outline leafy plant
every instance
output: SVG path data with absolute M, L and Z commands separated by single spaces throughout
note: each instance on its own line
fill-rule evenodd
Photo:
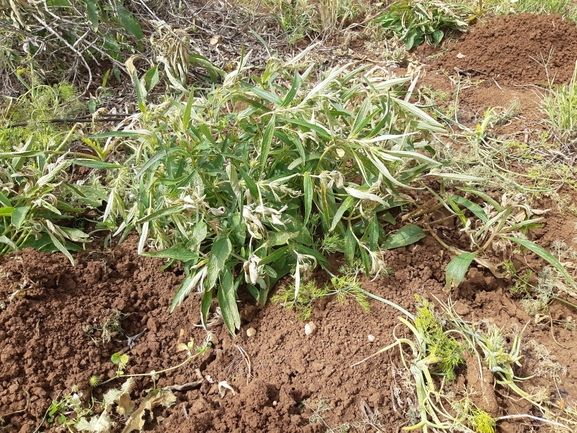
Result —
M 90 237 L 82 225 L 82 215 L 89 209 L 98 209 L 107 197 L 103 183 L 94 170 L 86 179 L 71 180 L 71 174 L 79 167 L 105 170 L 121 166 L 103 161 L 110 150 L 100 149 L 94 142 L 91 149 L 75 152 L 70 151 L 71 144 L 78 136 L 77 125 L 70 129 L 60 128 L 52 124 L 39 124 L 33 121 L 29 126 L 14 127 L 9 125 L 0 128 L 0 140 L 5 146 L 0 153 L 0 175 L 3 179 L 0 194 L 0 254 L 27 247 L 48 251 L 60 251 L 73 263 L 71 251 L 78 251 L 79 245 L 89 241 Z M 56 114 L 78 109 L 78 100 L 68 85 L 61 84 L 53 87 L 42 85 L 31 89 L 17 101 L 6 114 L 7 119 L 20 120 L 21 113 L 27 111 L 41 122 L 52 109 Z
M 241 325 L 236 302 L 238 288 L 242 283 L 261 304 L 265 302 L 270 288 L 282 275 L 293 274 L 297 296 L 302 275 L 318 265 L 325 267 L 327 263 L 313 237 L 331 235 L 349 263 L 359 256 L 367 273 L 378 273 L 384 266 L 379 250 L 388 237 L 382 224 L 395 221 L 388 211 L 411 200 L 402 191 L 439 164 L 427 155 L 427 133 L 441 130 L 440 125 L 422 111 L 398 97 L 408 78 L 368 81 L 361 76 L 362 68 L 350 72 L 347 65 L 330 71 L 318 80 L 313 76 L 314 64 L 303 71 L 294 70 L 302 56 L 285 65 L 272 60 L 260 76 L 251 76 L 244 57 L 237 69 L 206 93 L 193 91 L 183 100 L 170 100 L 160 105 L 148 105 L 136 130 L 98 135 L 94 139 L 121 136 L 134 153 L 118 178 L 133 179 L 125 188 L 125 197 L 134 197 L 129 201 L 110 199 L 105 213 L 107 225 L 120 222 L 116 233 L 125 236 L 135 228 L 140 234 L 139 252 L 185 263 L 186 276 L 172 303 L 173 310 L 193 291 L 202 296 L 201 319 L 206 321 L 213 299 L 217 299 L 228 329 L 232 331 Z
M 425 42 L 438 46 L 449 30 L 465 31 L 469 25 L 465 18 L 471 15 L 465 4 L 455 3 L 449 4 L 445 2 L 433 0 L 403 0 L 392 5 L 388 11 L 375 21 L 395 34 L 404 42 L 407 50 L 411 49 Z
M 78 392 L 77 388 L 73 387 L 72 391 L 64 396 L 64 398 L 52 400 L 43 418 L 50 424 L 58 423 L 60 425 L 64 426 L 70 430 L 74 427 L 86 417 L 93 414 L 93 402 L 89 407 L 85 407 L 85 404 L 82 399 L 82 394 Z

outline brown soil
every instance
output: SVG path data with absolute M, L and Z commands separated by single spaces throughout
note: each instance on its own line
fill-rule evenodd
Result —
M 575 47 L 577 40 L 577 28 L 574 23 L 567 22 L 557 15 L 541 15 L 522 14 L 495 18 L 471 27 L 461 40 L 447 46 L 448 50 L 436 65 L 451 74 L 456 73 L 467 74 L 480 78 L 494 79 L 500 84 L 512 84 L 519 85 L 540 84 L 545 85 L 549 83 L 561 84 L 566 83 L 571 79 L 577 58 Z
M 242 330 L 234 339 L 218 321 L 209 329 L 214 336 L 211 350 L 182 367 L 161 375 L 156 387 L 190 384 L 185 390 L 174 390 L 176 404 L 154 410 L 155 420 L 146 419 L 145 431 L 198 432 L 323 432 L 349 423 L 352 431 L 396 431 L 410 424 L 412 392 L 404 384 L 398 350 L 389 350 L 355 367 L 351 366 L 393 342 L 393 333 L 401 333 L 398 311 L 373 300 L 369 315 L 355 302 L 320 301 L 309 320 L 316 325 L 316 332 L 305 336 L 305 324 L 292 312 L 272 303 L 260 309 L 248 296 L 241 295 Z M 89 376 L 113 377 L 117 368 L 109 361 L 112 354 L 123 350 L 130 358 L 125 373 L 134 374 L 161 370 L 181 363 L 187 356 L 177 346 L 194 338 L 201 345 L 207 334 L 199 325 L 198 298 L 193 296 L 171 315 L 168 307 L 183 274 L 178 267 L 163 270 L 164 261 L 137 256 L 134 238 L 109 248 L 97 248 L 76 255 L 74 268 L 63 256 L 26 250 L 0 259 L 0 411 L 2 431 L 58 431 L 58 423 L 48 424 L 44 419 L 51 400 L 62 398 L 77 387 L 84 401 L 101 401 L 104 391 L 122 384 L 122 379 L 91 390 L 88 385 Z M 555 17 L 513 16 L 474 26 L 461 42 L 451 43 L 445 56 L 428 67 L 424 83 L 454 92 L 454 83 L 441 70 L 474 68 L 494 78 L 460 92 L 461 107 L 473 124 L 488 106 L 507 106 L 513 98 L 521 99 L 522 111 L 538 120 L 537 95 L 513 84 L 539 84 L 546 79 L 530 56 L 548 55 L 554 41 L 555 53 L 565 53 L 555 62 L 568 64 L 555 70 L 556 82 L 567 81 L 577 49 L 574 27 Z M 486 319 L 511 333 L 523 330 L 523 358 L 517 375 L 535 377 L 521 385 L 530 392 L 544 386 L 544 393 L 560 405 L 571 406 L 577 402 L 577 370 L 574 366 L 575 330 L 560 325 L 572 323 L 574 312 L 561 304 L 553 303 L 543 321 L 529 316 L 509 290 L 512 282 L 495 278 L 487 269 L 473 265 L 462 285 L 450 294 L 457 312 L 468 320 Z M 430 236 L 415 245 L 388 252 L 384 258 L 392 274 L 364 283 L 365 289 L 415 313 L 415 294 L 434 301 L 433 295 L 445 301 L 444 270 L 451 257 Z M 456 385 L 484 390 L 473 399 L 494 415 L 527 413 L 532 409 L 498 386 L 496 392 L 479 378 L 479 370 L 461 371 Z M 545 249 L 558 239 L 577 249 L 576 217 L 555 210 L 545 218 L 545 227 L 532 235 Z M 530 419 L 499 421 L 499 431 L 506 433 L 549 431 L 546 426 Z M 554 355 L 556 381 L 538 372 L 541 344 Z M 131 397 L 138 402 L 154 384 L 149 377 L 138 377 Z M 106 342 L 101 328 L 116 315 L 123 329 Z M 529 257 L 516 256 L 514 262 L 518 269 L 540 270 L 541 263 Z M 462 234 L 449 225 L 438 234 L 458 243 Z M 512 44 L 525 54 L 500 62 L 487 54 L 489 50 L 502 61 L 507 53 L 515 54 Z M 225 380 L 234 390 L 221 395 L 218 384 Z M 117 432 L 124 427 L 124 418 L 118 414 L 114 419 Z M 471 63 L 458 63 L 453 55 L 461 51 Z M 142 333 L 132 348 L 127 338 Z M 456 80 L 470 78 L 449 71 Z M 251 338 L 245 332 L 251 327 L 257 331 Z M 525 32 L 511 36 L 523 24 Z

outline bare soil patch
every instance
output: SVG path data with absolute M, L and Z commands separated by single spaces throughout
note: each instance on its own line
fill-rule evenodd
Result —
M 270 303 L 261 309 L 247 295 L 241 298 L 242 331 L 234 339 L 219 322 L 209 329 L 214 335 L 212 350 L 181 368 L 160 376 L 157 387 L 188 384 L 202 380 L 189 390 L 175 391 L 176 405 L 155 410 L 156 419 L 145 425 L 145 431 L 200 432 L 323 432 L 349 423 L 352 431 L 398 431 L 409 423 L 412 396 L 401 373 L 398 350 L 389 351 L 355 367 L 350 366 L 392 342 L 399 312 L 373 300 L 370 315 L 352 301 L 341 304 L 333 298 L 317 304 L 310 319 L 316 326 L 316 332 L 305 336 L 304 323 L 291 311 Z M 121 385 L 119 380 L 93 390 L 87 385 L 90 376 L 113 377 L 116 370 L 109 357 L 120 350 L 131 356 L 125 373 L 144 373 L 178 364 L 187 356 L 178 350 L 178 344 L 194 339 L 200 344 L 207 334 L 199 326 L 198 298 L 193 297 L 170 315 L 169 304 L 183 276 L 179 268 L 164 269 L 164 261 L 137 256 L 134 238 L 105 249 L 94 242 L 91 250 L 76 255 L 77 266 L 73 268 L 64 256 L 27 250 L 0 258 L 0 414 L 4 419 L 0 431 L 57 431 L 59 427 L 42 421 L 50 402 L 78 387 L 85 400 L 100 400 L 107 389 Z M 460 103 L 473 124 L 489 106 L 506 106 L 513 97 L 521 100 L 527 128 L 540 119 L 534 91 L 515 85 L 532 86 L 547 81 L 543 70 L 531 57 L 553 54 L 549 71 L 559 83 L 568 81 L 577 55 L 577 30 L 558 17 L 525 15 L 505 17 L 475 25 L 460 42 L 451 43 L 443 57 L 429 65 L 424 83 L 453 90 L 454 80 L 466 78 L 452 68 L 483 70 L 483 83 L 460 92 Z M 509 290 L 512 282 L 495 278 L 488 270 L 474 265 L 461 286 L 450 294 L 458 313 L 468 320 L 486 319 L 512 333 L 523 329 L 524 355 L 518 374 L 525 377 L 536 373 L 540 344 L 551 352 L 559 366 L 556 381 L 538 375 L 524 384 L 528 390 L 540 388 L 558 404 L 575 405 L 577 401 L 577 370 L 574 366 L 576 330 L 560 326 L 576 314 L 563 304 L 551 304 L 546 321 L 529 316 Z M 451 258 L 430 236 L 414 245 L 388 252 L 384 258 L 392 274 L 364 283 L 365 289 L 415 312 L 415 293 L 432 301 L 434 296 L 446 301 L 444 268 Z M 554 210 L 534 236 L 545 249 L 558 239 L 577 249 L 577 217 Z M 531 408 L 498 387 L 495 395 L 480 395 L 479 404 L 491 402 L 493 415 L 527 413 Z M 549 427 L 529 419 L 499 423 L 499 432 L 550 432 Z M 122 330 L 103 343 L 102 326 L 118 311 Z M 538 272 L 543 263 L 520 255 L 514 259 L 518 270 L 531 269 Z M 153 384 L 149 378 L 139 378 L 132 398 L 144 397 Z M 449 225 L 437 234 L 456 243 L 463 241 L 457 228 Z M 478 371 L 462 371 L 457 385 L 476 384 Z M 236 392 L 218 393 L 220 381 L 226 381 Z M 115 428 L 120 432 L 125 421 L 118 415 Z M 143 333 L 131 346 L 127 338 Z M 257 330 L 253 337 L 246 336 L 248 327 Z

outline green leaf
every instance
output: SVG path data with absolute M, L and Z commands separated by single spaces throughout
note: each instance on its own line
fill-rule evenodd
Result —
M 7 217 L 12 216 L 15 210 L 15 208 L 10 206 L 2 206 L 4 207 L 0 207 L 0 217 Z
M 488 217 L 484 211 L 480 206 L 473 202 L 467 199 L 457 195 L 452 195 L 450 198 L 452 201 L 465 207 L 468 209 L 484 223 L 488 221 Z
M 221 274 L 220 283 L 217 295 L 218 300 L 224 322 L 229 332 L 234 335 L 235 330 L 240 328 L 241 320 L 236 300 L 236 290 L 237 284 L 233 281 L 233 277 L 230 269 L 225 268 Z
M 305 172 L 303 175 L 303 183 L 304 205 L 305 214 L 304 221 L 305 226 L 308 223 L 312 209 L 313 197 L 313 189 L 312 180 L 309 172 Z
M 85 167 L 97 169 L 119 169 L 124 167 L 118 164 L 110 163 L 102 161 L 87 159 L 73 159 L 72 164 Z
M 449 262 L 446 269 L 446 284 L 445 289 L 448 290 L 452 288 L 456 288 L 461 283 L 465 276 L 472 262 L 476 258 L 476 253 L 471 252 L 460 254 Z
M 194 88 L 192 88 L 188 96 L 188 98 L 182 118 L 185 129 L 189 126 L 190 119 L 191 117 L 192 107 L 195 99 L 194 96 Z
M 350 194 L 343 202 L 335 214 L 333 218 L 332 223 L 328 231 L 333 231 L 341 220 L 343 216 L 356 202 L 355 198 Z
M 260 265 L 265 265 L 269 263 L 273 263 L 281 261 L 284 261 L 289 252 L 289 248 L 288 246 L 284 246 L 284 247 L 279 248 L 267 256 L 263 258 L 260 262 Z
M 383 245 L 383 249 L 392 249 L 401 247 L 413 244 L 424 238 L 426 236 L 423 230 L 419 227 L 415 225 L 410 224 L 405 226 L 404 226 L 396 233 L 389 235 L 386 239 Z
M 268 157 L 270 150 L 276 122 L 275 116 L 273 115 L 270 120 L 264 132 L 261 146 L 260 151 L 260 158 L 259 156 L 260 164 L 260 170 L 262 174 L 264 172 L 268 161 Z
M 352 265 L 354 261 L 356 249 L 357 249 L 357 240 L 353 232 L 351 227 L 349 226 L 345 232 L 344 241 L 344 252 L 345 260 L 348 265 Z
M 256 95 L 261 98 L 275 105 L 279 105 L 279 107 L 282 103 L 282 100 L 275 94 L 267 91 L 258 87 L 245 83 L 245 86 Z
M 297 72 L 296 71 L 291 84 L 291 88 L 285 97 L 281 104 L 282 107 L 287 107 L 294 99 L 296 95 L 302 84 L 302 80 L 301 75 Z
M 288 243 L 288 241 L 298 236 L 298 232 L 279 231 L 281 232 L 273 232 L 269 234 L 269 237 L 266 243 L 269 247 L 284 245 Z
M 438 46 L 444 37 L 444 33 L 441 29 L 437 29 L 430 35 L 432 39 L 434 46 Z
M 148 94 L 156 85 L 160 81 L 159 76 L 158 69 L 158 65 L 155 65 L 146 72 L 141 79 L 143 81 L 145 88 Z
M 69 259 L 70 263 L 74 266 L 75 262 L 72 256 L 68 250 L 57 237 L 58 236 L 54 235 L 51 231 L 46 232 L 49 236 L 54 246 L 63 254 Z
M 232 251 L 232 244 L 228 238 L 220 238 L 214 242 L 211 251 L 208 267 L 208 271 L 206 281 L 206 290 L 210 290 L 215 285 L 218 278 L 225 265 L 225 263 Z
M 202 266 L 193 273 L 192 272 L 183 280 L 176 293 L 172 300 L 170 310 L 171 312 L 183 302 L 189 295 L 193 289 L 199 285 L 203 285 L 203 279 L 205 276 L 206 269 Z
M 141 27 L 137 19 L 127 10 L 123 7 L 121 3 L 117 2 L 116 5 L 116 12 L 119 18 L 120 22 L 126 31 L 138 39 L 142 39 L 144 35 Z
M 144 223 L 160 219 L 164 217 L 172 215 L 177 213 L 181 213 L 185 209 L 184 206 L 174 206 L 172 207 L 164 208 L 150 214 L 142 218 L 138 219 L 138 223 Z
M 542 247 L 533 242 L 528 240 L 515 237 L 503 236 L 504 238 L 516 243 L 526 248 L 543 259 L 556 268 L 572 287 L 576 289 L 577 284 L 572 277 L 561 263 L 550 253 Z
M 143 253 L 144 256 L 177 260 L 184 262 L 192 261 L 196 261 L 199 257 L 198 253 L 193 252 L 186 248 L 177 247 L 173 247 L 160 251 L 152 251 Z
M 204 292 L 201 302 L 201 316 L 203 323 L 204 324 L 205 324 L 208 318 L 208 316 L 210 312 L 210 308 L 212 304 L 213 296 L 213 292 L 212 290 L 208 290 Z
M 99 10 L 97 4 L 92 0 L 82 0 L 84 4 L 85 3 L 87 10 L 87 14 L 88 18 L 92 25 L 92 27 L 95 32 L 98 30 L 99 18 Z
M 18 250 L 18 246 L 10 239 L 6 236 L 5 235 L 1 235 L 0 238 L 0 243 L 8 245 L 8 246 L 14 250 Z

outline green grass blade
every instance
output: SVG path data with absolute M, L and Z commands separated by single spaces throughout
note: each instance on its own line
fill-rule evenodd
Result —
M 160 251 L 154 251 L 146 252 L 142 255 L 152 257 L 169 259 L 178 260 L 185 263 L 190 261 L 194 261 L 198 260 L 199 256 L 197 253 L 193 252 L 186 248 L 174 247 L 175 248 L 170 248 Z

